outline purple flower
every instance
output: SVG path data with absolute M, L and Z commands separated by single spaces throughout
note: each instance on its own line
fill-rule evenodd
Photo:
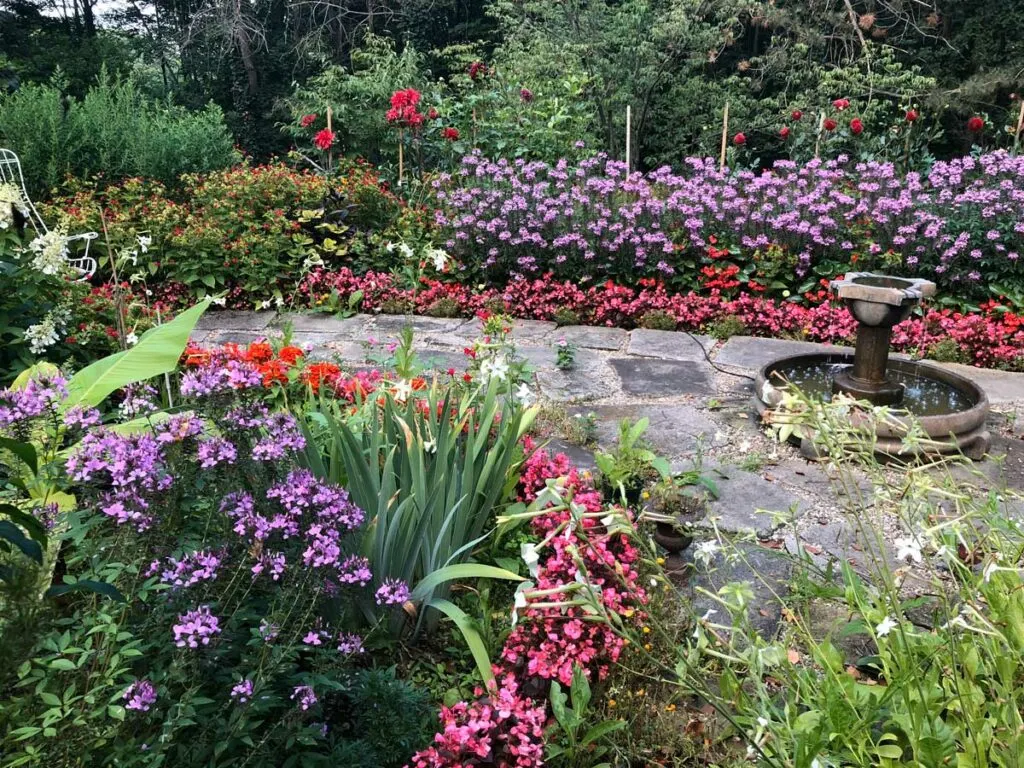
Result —
M 122 416 L 129 419 L 155 412 L 160 406 L 153 401 L 158 395 L 156 388 L 148 384 L 134 384 L 123 388 L 121 392 L 123 396 L 119 409 Z
M 241 704 L 247 703 L 251 698 L 253 694 L 253 682 L 249 679 L 245 679 L 233 686 L 230 693 L 230 697 Z
M 254 366 L 237 360 L 229 360 L 219 367 L 210 366 L 189 371 L 182 376 L 179 390 L 183 396 L 197 399 L 222 394 L 227 394 L 261 386 L 262 378 Z
M 197 609 L 178 616 L 179 623 L 173 626 L 173 630 L 176 647 L 182 647 L 197 648 L 200 644 L 208 645 L 212 637 L 220 633 L 219 619 L 211 614 L 208 606 L 201 606 Z
M 364 649 L 361 636 L 354 634 L 348 633 L 339 635 L 337 649 L 341 653 L 349 655 L 364 653 Z
M 280 628 L 275 624 L 274 624 L 264 619 L 260 622 L 259 631 L 260 637 L 267 643 L 271 643 L 279 636 Z
M 252 448 L 252 458 L 259 461 L 270 461 L 283 459 L 287 456 L 289 451 L 299 451 L 305 447 L 305 439 L 302 434 L 297 421 L 294 417 L 286 413 L 275 413 L 264 420 L 262 425 L 266 433 Z
M 340 582 L 347 584 L 356 584 L 360 586 L 364 586 L 369 583 L 372 578 L 369 560 L 363 556 L 352 555 L 347 558 L 338 566 L 337 577 Z
M 175 558 L 170 558 L 160 577 L 161 582 L 177 587 L 183 587 L 187 588 L 203 581 L 211 581 L 216 579 L 218 569 L 221 564 L 221 557 L 207 551 L 198 551 L 183 556 L 180 560 Z
M 403 581 L 395 579 L 387 579 L 378 589 L 375 594 L 375 600 L 378 605 L 389 605 L 402 604 L 406 602 L 410 599 L 410 591 L 408 585 Z
M 233 464 L 237 458 L 237 450 L 234 444 L 223 438 L 214 437 L 201 440 L 198 445 L 197 456 L 201 468 L 211 468 L 223 463 Z
M 312 687 L 307 685 L 295 686 L 290 698 L 297 701 L 300 708 L 304 711 L 308 710 L 318 702 L 318 700 Z
M 63 420 L 64 425 L 70 429 L 79 429 L 83 430 L 101 423 L 101 415 L 98 409 L 81 406 L 74 406 L 68 409 L 64 415 Z
M 63 377 L 57 375 L 50 377 L 30 378 L 21 389 L 0 389 L 0 427 L 10 426 L 48 414 L 56 413 L 60 403 L 68 397 L 67 382 Z
M 157 700 L 157 693 L 155 688 L 149 680 L 145 679 L 141 679 L 133 683 L 124 693 L 122 698 L 126 700 L 125 709 L 147 712 Z

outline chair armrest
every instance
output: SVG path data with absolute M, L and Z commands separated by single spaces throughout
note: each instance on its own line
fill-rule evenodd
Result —
M 70 242 L 80 240 L 91 241 L 99 237 L 98 233 L 94 232 L 87 232 L 73 235 L 67 237 L 65 241 Z

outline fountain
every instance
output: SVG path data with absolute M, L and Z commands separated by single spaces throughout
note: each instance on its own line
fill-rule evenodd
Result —
M 877 424 L 878 453 L 891 456 L 900 452 L 907 429 L 907 415 L 914 417 L 929 440 L 923 452 L 940 454 L 959 451 L 976 460 L 988 450 L 989 436 L 984 424 L 989 410 L 987 395 L 972 381 L 940 367 L 889 355 L 892 328 L 907 317 L 920 300 L 935 294 L 935 284 L 925 280 L 897 278 L 869 273 L 849 273 L 844 279 L 831 282 L 832 291 L 844 302 L 858 323 L 855 351 L 798 355 L 773 361 L 762 369 L 756 382 L 755 406 L 763 417 L 782 401 L 781 387 L 789 383 L 813 398 L 830 399 L 836 392 L 893 409 L 894 423 Z M 802 448 L 806 454 L 813 455 L 813 446 L 804 440 Z

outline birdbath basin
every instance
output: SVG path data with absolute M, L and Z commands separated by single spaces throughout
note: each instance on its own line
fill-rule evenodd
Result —
M 892 328 L 907 317 L 920 300 L 935 295 L 936 285 L 928 280 L 899 278 L 871 273 L 850 273 L 844 279 L 832 281 L 830 287 L 836 295 L 847 307 L 859 324 L 853 366 L 835 376 L 832 391 L 871 402 L 876 405 L 896 405 L 903 399 L 904 386 L 887 375 L 888 359 Z

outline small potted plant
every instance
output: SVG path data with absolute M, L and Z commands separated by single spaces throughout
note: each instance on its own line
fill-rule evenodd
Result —
M 696 470 L 664 478 L 652 488 L 649 501 L 643 517 L 655 524 L 654 541 L 671 554 L 675 554 L 689 547 L 693 540 L 693 525 L 707 514 L 707 497 L 717 498 L 718 493 L 717 486 L 710 478 Z M 694 492 L 691 488 L 701 486 L 704 491 Z
M 650 423 L 645 417 L 634 423 L 624 419 L 621 423 L 618 445 L 611 453 L 595 453 L 595 462 L 600 474 L 600 486 L 606 498 L 617 496 L 626 506 L 636 506 L 640 502 L 642 493 L 647 484 L 657 479 L 670 477 L 669 463 L 642 445 L 641 438 Z

